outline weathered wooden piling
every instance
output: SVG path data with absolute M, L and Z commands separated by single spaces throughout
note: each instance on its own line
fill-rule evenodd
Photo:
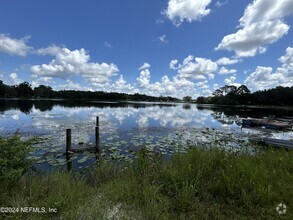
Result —
M 216 139 L 216 131 L 213 127 L 212 131 L 213 129 L 213 143 L 215 143 Z
M 96 149 L 98 153 L 99 150 L 99 118 L 97 115 L 96 120 L 95 135 Z
M 66 129 L 66 152 L 67 154 L 70 150 L 71 152 L 71 129 Z
M 72 169 L 72 161 L 70 160 L 71 158 L 70 159 L 71 156 L 67 151 L 66 155 L 67 169 L 67 170 L 69 173 Z
M 99 116 L 97 116 L 96 119 L 96 126 L 99 127 Z

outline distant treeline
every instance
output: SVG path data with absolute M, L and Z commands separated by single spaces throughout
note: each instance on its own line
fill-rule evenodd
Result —
M 182 100 L 177 98 L 160 96 L 158 97 L 135 93 L 136 94 L 131 94 L 112 92 L 94 91 L 87 91 L 65 90 L 55 91 L 49 86 L 39 85 L 38 87 L 32 88 L 28 82 L 23 82 L 17 85 L 6 85 L 0 79 L 0 98 L 34 98 L 57 99 L 69 99 L 111 101 L 149 101 L 177 102 Z M 252 93 L 248 89 L 244 84 L 238 87 L 225 85 L 225 86 L 215 90 L 212 96 L 206 97 L 201 96 L 196 99 L 196 103 L 203 104 L 239 105 L 270 105 L 293 106 L 293 87 L 283 87 L 279 86 L 273 89 L 259 91 Z M 190 96 L 183 97 L 183 101 L 188 102 L 192 102 L 192 97 Z
M 103 101 L 107 100 L 118 101 L 152 101 L 175 102 L 180 100 L 172 97 L 165 97 L 161 96 L 157 97 L 141 94 L 135 93 L 136 94 L 131 94 L 112 92 L 95 91 L 95 92 L 90 91 L 86 91 L 66 90 L 55 91 L 49 86 L 39 85 L 38 87 L 32 88 L 30 84 L 27 82 L 20 83 L 19 85 L 6 85 L 0 79 L 0 98 L 38 98 L 61 99 L 72 99 L 95 100 L 99 100 Z
M 275 88 L 256 92 L 252 93 L 249 90 L 244 84 L 239 87 L 233 86 L 228 86 L 226 85 L 214 91 L 213 96 L 205 97 L 198 97 L 196 102 L 200 104 L 211 104 L 234 105 L 270 105 L 289 106 L 293 106 L 293 87 L 283 87 L 279 86 Z

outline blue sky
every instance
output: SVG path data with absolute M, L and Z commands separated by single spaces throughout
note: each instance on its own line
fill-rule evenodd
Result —
M 189 95 L 195 98 L 200 95 L 209 95 L 217 88 L 226 84 L 235 85 L 246 84 L 253 91 L 281 86 L 293 86 L 293 35 L 292 31 L 293 17 L 293 0 L 245 0 L 241 1 L 223 0 L 218 1 L 208 0 L 88 0 L 84 1 L 70 0 L 40 0 L 1 0 L 0 5 L 0 79 L 9 84 L 17 84 L 25 80 L 31 83 L 33 87 L 41 84 L 50 86 L 56 89 L 99 90 L 132 93 L 138 92 L 150 95 L 168 95 L 178 97 Z

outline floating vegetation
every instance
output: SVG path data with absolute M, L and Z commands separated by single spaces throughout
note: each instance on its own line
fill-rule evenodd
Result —
M 207 148 L 216 147 L 224 148 L 230 151 L 237 152 L 243 150 L 253 153 L 253 149 L 250 147 L 249 138 L 252 134 L 249 132 L 236 132 L 226 128 L 217 129 L 203 128 L 204 129 L 186 127 L 173 129 L 153 127 L 155 128 L 137 128 L 128 130 L 102 129 L 100 133 L 99 154 L 92 152 L 75 153 L 67 158 L 65 154 L 65 127 L 61 126 L 57 130 L 62 129 L 62 131 L 44 135 L 33 138 L 31 142 L 35 151 L 28 157 L 33 158 L 36 164 L 46 164 L 53 167 L 60 167 L 65 165 L 69 162 L 74 164 L 78 164 L 82 167 L 88 166 L 90 162 L 101 159 L 105 161 L 133 161 L 138 151 L 144 147 L 150 152 L 158 153 L 165 157 L 173 154 L 182 153 L 186 153 L 190 148 L 195 147 Z M 72 126 L 72 140 L 73 148 L 86 147 L 90 147 L 94 146 L 93 124 L 89 125 L 78 124 Z

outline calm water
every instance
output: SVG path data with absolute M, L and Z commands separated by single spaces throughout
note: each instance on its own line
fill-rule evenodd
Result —
M 265 108 L 229 107 L 220 107 L 204 105 L 165 103 L 147 103 L 137 102 L 133 103 L 93 102 L 73 102 L 58 100 L 48 100 L 44 101 L 34 100 L 0 100 L 0 136 L 9 136 L 17 132 L 23 138 L 37 136 L 42 138 L 37 145 L 38 149 L 33 155 L 40 166 L 46 163 L 52 166 L 64 166 L 65 131 L 68 127 L 72 129 L 72 141 L 75 148 L 82 145 L 94 145 L 94 133 L 96 117 L 100 117 L 100 154 L 109 160 L 114 159 L 132 160 L 134 152 L 143 146 L 147 146 L 150 150 L 157 151 L 167 155 L 177 151 L 187 151 L 186 147 L 174 146 L 179 143 L 207 146 L 214 142 L 227 146 L 239 147 L 235 140 L 239 140 L 246 143 L 249 135 L 262 135 L 292 139 L 292 132 L 274 132 L 262 129 L 240 129 L 241 117 L 265 117 L 269 115 L 284 116 L 293 116 L 293 110 L 282 110 L 274 108 L 269 109 Z M 95 160 L 96 154 L 83 153 L 72 158 L 73 166 L 79 167 Z

